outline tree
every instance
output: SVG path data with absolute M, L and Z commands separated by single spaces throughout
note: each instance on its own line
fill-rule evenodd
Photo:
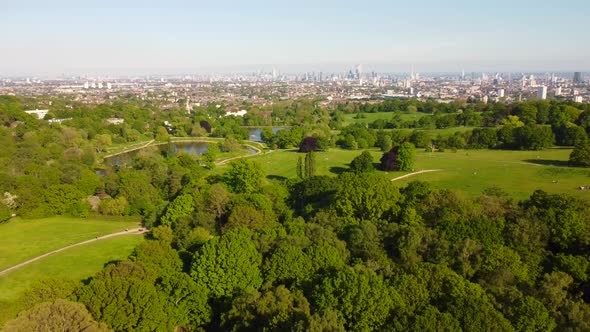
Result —
M 87 285 L 77 290 L 77 301 L 85 304 L 88 309 L 95 319 L 105 322 L 109 327 L 117 331 L 130 330 L 172 330 L 178 324 L 178 317 L 175 312 L 176 308 L 170 301 L 166 294 L 157 289 L 153 283 L 156 276 L 139 264 L 127 262 L 123 262 L 115 265 L 110 265 L 102 271 Z
M 300 156 L 299 155 L 297 162 L 297 177 L 300 179 L 305 179 L 304 171 L 303 158 Z
M 381 170 L 388 171 L 392 171 L 397 170 L 399 169 L 398 160 L 398 155 L 399 147 L 398 146 L 394 147 L 389 151 L 384 153 L 381 158 L 380 161 L 380 166 Z
M 262 293 L 250 288 L 243 291 L 233 299 L 230 309 L 222 315 L 222 324 L 223 330 L 242 331 L 304 331 L 310 314 L 310 306 L 307 300 L 301 292 L 297 291 L 292 292 L 283 285 L 279 285 L 278 287 L 267 290 Z
M 345 328 L 349 330 L 360 331 L 379 330 L 392 310 L 400 305 L 400 297 L 392 288 L 388 287 L 383 278 L 372 271 L 364 269 L 345 268 L 345 269 L 327 276 L 318 283 L 312 292 L 312 299 L 320 312 L 335 310 L 339 316 L 345 320 Z
M 533 297 L 527 296 L 518 301 L 514 306 L 514 315 L 512 319 L 513 324 L 517 331 L 553 331 L 557 325 L 554 319 L 550 315 L 548 311 L 542 303 Z
M 156 275 L 162 276 L 165 275 L 170 275 L 174 273 L 182 271 L 182 261 L 181 261 L 177 251 L 171 248 L 170 243 L 162 241 L 152 240 L 140 243 L 134 250 L 130 258 L 132 260 L 141 264 L 148 270 L 152 271 Z
M 304 138 L 301 142 L 299 146 L 299 152 L 304 152 L 306 153 L 316 151 L 318 150 L 318 140 L 314 137 L 309 136 Z
M 108 331 L 107 327 L 102 323 L 97 323 L 82 304 L 76 303 L 61 299 L 58 299 L 53 302 L 49 302 L 41 303 L 26 311 L 19 314 L 17 318 L 11 321 L 7 322 L 2 331 L 10 332 L 29 331 L 82 331 L 91 332 Z
M 170 138 L 170 136 L 166 128 L 161 126 L 157 128 L 157 132 L 155 138 L 156 141 L 165 142 Z
M 340 184 L 337 191 L 334 196 L 332 205 L 339 215 L 352 221 L 358 222 L 358 220 L 377 220 L 385 217 L 388 213 L 393 213 L 400 198 L 399 190 L 393 184 L 390 180 L 379 174 L 369 173 L 358 175 L 348 172 L 344 172 L 338 179 Z
M 100 213 L 107 215 L 119 216 L 125 214 L 129 207 L 128 201 L 124 196 L 119 196 L 115 199 L 111 198 L 107 198 L 101 201 L 99 209 Z
M 238 159 L 230 163 L 228 171 L 226 173 L 226 182 L 233 191 L 239 193 L 252 193 L 259 190 L 264 176 L 261 166 L 256 162 L 245 159 Z
M 306 178 L 310 178 L 314 176 L 315 176 L 316 170 L 316 162 L 315 153 L 313 152 L 307 152 L 305 158 L 305 162 L 304 173 Z
M 415 152 L 414 145 L 408 142 L 404 142 L 400 147 L 397 154 L 397 158 L 398 166 L 400 171 L 412 171 L 414 167 Z
M 309 273 L 312 267 L 311 259 L 305 254 L 301 248 L 291 245 L 282 245 L 275 250 L 265 262 L 264 265 L 265 276 L 266 280 L 274 283 L 288 285 L 292 282 L 302 282 L 310 277 Z
M 42 279 L 34 284 L 27 290 L 24 293 L 20 302 L 25 309 L 29 309 L 40 303 L 49 302 L 53 302 L 59 299 L 65 299 L 71 297 L 79 285 L 78 282 L 64 279 Z
M 224 140 L 223 145 L 223 152 L 234 152 L 240 150 L 240 146 L 241 147 L 239 143 L 235 138 L 231 137 L 228 137 Z
M 571 153 L 569 158 L 569 162 L 571 165 L 589 167 L 590 165 L 590 139 L 588 139 L 576 145 L 574 149 Z
M 207 148 L 207 149 L 203 155 L 204 160 L 205 164 L 208 168 L 213 169 L 215 166 L 215 161 L 220 152 L 220 150 L 218 144 L 212 143 L 208 143 Z
M 171 305 L 174 305 L 176 317 L 179 324 L 187 324 L 193 327 L 198 327 L 210 322 L 212 314 L 212 310 L 208 302 L 208 293 L 204 286 L 197 283 L 187 274 L 183 272 L 164 273 L 157 285 L 158 289 L 166 294 L 170 300 Z
M 211 133 L 212 129 L 210 123 L 204 120 L 203 120 L 199 122 L 200 127 L 201 127 L 206 130 L 207 133 Z
M 103 135 L 98 135 L 95 137 L 95 141 L 96 151 L 98 152 L 102 152 L 106 151 L 106 148 L 112 145 L 111 135 L 105 134 L 101 134 Z
M 271 146 L 274 140 L 275 135 L 272 129 L 273 128 L 266 127 L 262 129 L 261 134 L 260 136 L 262 141 L 268 145 Z
M 225 233 L 220 237 L 215 237 L 208 241 L 195 253 L 191 270 L 191 275 L 197 283 L 203 285 L 216 297 L 230 296 L 234 291 L 250 287 L 258 289 L 262 283 L 262 278 L 260 268 L 262 261 L 262 256 L 257 250 L 251 238 L 252 234 L 249 230 L 241 228 L 236 228 Z
M 379 135 L 377 139 L 376 145 L 384 152 L 391 150 L 393 143 L 391 136 L 383 133 L 384 134 Z
M 176 197 L 168 206 L 164 215 L 161 219 L 161 223 L 164 225 L 174 225 L 179 218 L 186 217 L 190 216 L 194 209 L 194 203 L 192 195 L 188 194 L 184 194 Z
M 361 173 L 370 172 L 374 170 L 373 163 L 373 158 L 370 152 L 368 151 L 364 151 L 358 156 L 354 158 L 350 164 L 350 168 L 353 172 L 358 174 Z

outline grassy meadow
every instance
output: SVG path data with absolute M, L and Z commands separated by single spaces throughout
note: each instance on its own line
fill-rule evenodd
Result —
M 551 193 L 566 193 L 590 201 L 590 191 L 580 191 L 578 186 L 590 186 L 590 169 L 568 167 L 567 162 L 571 149 L 554 148 L 541 151 L 468 150 L 462 150 L 455 152 L 425 152 L 417 148 L 415 171 L 437 169 L 441 171 L 420 174 L 396 181 L 402 187 L 405 183 L 415 180 L 429 181 L 434 188 L 456 190 L 471 196 L 479 195 L 484 189 L 495 186 L 507 191 L 514 199 L 526 199 L 535 189 L 541 189 Z M 304 155 L 292 150 L 278 150 L 252 158 L 261 164 L 269 179 L 278 178 L 292 178 L 296 176 L 297 158 Z M 351 160 L 362 152 L 338 149 L 331 149 L 325 152 L 318 152 L 316 156 L 316 175 L 335 175 L 347 169 Z M 370 149 L 376 164 L 383 154 L 376 149 Z M 409 172 L 382 172 L 393 179 Z
M 344 115 L 345 120 L 345 124 L 348 125 L 355 123 L 363 123 L 367 124 L 379 119 L 389 120 L 393 119 L 393 118 L 396 113 L 392 112 L 380 112 L 376 113 L 370 113 L 348 114 Z M 417 120 L 425 116 L 432 116 L 431 114 L 423 113 L 401 113 L 401 119 L 405 121 Z
M 0 276 L 0 302 L 5 301 L 12 301 L 17 299 L 19 295 L 37 281 L 49 278 L 55 278 L 75 280 L 82 280 L 91 276 L 102 269 L 106 263 L 116 260 L 122 260 L 128 257 L 139 243 L 144 240 L 143 235 L 131 234 L 106 239 L 94 242 L 66 250 L 44 258 Z
M 39 219 L 27 219 L 15 218 L 0 225 L 0 271 L 34 257 L 68 245 L 80 242 L 100 236 L 140 226 L 139 222 L 134 219 L 115 220 L 99 218 L 89 218 L 54 217 Z

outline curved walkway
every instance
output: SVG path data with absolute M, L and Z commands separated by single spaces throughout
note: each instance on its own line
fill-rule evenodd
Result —
M 122 151 L 110 154 L 103 157 L 103 159 L 110 158 L 111 158 L 118 155 L 130 152 L 137 150 L 142 149 L 152 144 L 155 140 L 153 139 L 145 143 L 142 143 L 142 145 L 137 147 L 130 148 Z
M 262 150 L 252 145 L 246 144 L 243 145 L 251 148 L 256 151 L 255 153 L 251 154 L 243 155 L 221 160 L 217 162 L 216 161 L 216 165 L 224 165 L 233 160 L 252 157 L 257 156 L 262 154 Z M 267 152 L 267 153 L 271 153 L 273 151 L 272 150 Z
M 66 250 L 75 247 L 94 242 L 101 240 L 124 235 L 141 235 L 149 231 L 145 228 L 142 227 L 140 228 L 131 229 L 124 231 L 110 234 L 98 237 L 88 240 L 67 246 L 38 256 L 21 263 L 13 266 L 2 271 L 0 271 L 0 276 L 5 274 L 11 271 L 27 265 L 41 259 L 46 257 Z
M 416 175 L 424 173 L 432 172 L 441 171 L 441 169 L 432 169 L 430 170 L 423 170 L 411 173 L 401 176 L 391 179 L 391 181 L 395 181 L 399 180 Z

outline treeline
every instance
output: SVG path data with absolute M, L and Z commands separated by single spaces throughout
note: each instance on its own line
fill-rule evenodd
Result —
M 561 146 L 573 146 L 587 142 L 590 131 L 590 110 L 582 110 L 563 103 L 533 102 L 525 104 L 518 104 L 507 106 L 502 104 L 490 106 L 491 110 L 480 113 L 469 111 L 453 114 L 438 114 L 431 116 L 423 116 L 412 124 L 402 121 L 400 113 L 394 114 L 392 120 L 376 120 L 367 127 L 363 124 L 353 124 L 341 129 L 336 144 L 348 149 L 379 147 L 387 151 L 390 139 L 394 144 L 410 140 L 416 147 L 434 148 L 443 150 L 447 148 L 458 149 L 470 148 L 479 149 L 483 148 L 496 149 L 538 150 L 549 147 L 555 144 Z M 410 133 L 406 131 L 384 131 L 383 128 L 418 128 L 429 129 L 454 127 L 459 125 L 479 127 L 444 135 L 439 134 L 433 138 L 427 130 L 415 130 Z
M 451 191 L 431 189 L 426 182 L 413 182 L 401 189 L 380 174 L 346 172 L 338 177 L 310 176 L 303 179 L 266 183 L 259 164 L 243 159 L 231 164 L 223 176 L 207 176 L 197 173 L 182 178 L 181 185 L 164 203 L 161 214 L 154 221 L 149 239 L 136 248 L 128 260 L 111 264 L 82 284 L 55 280 L 42 282 L 26 293 L 18 304 L 23 312 L 6 327 L 15 330 L 56 321 L 76 326 L 79 322 L 59 312 L 74 312 L 94 329 L 181 331 L 211 330 L 258 331 L 371 331 L 581 331 L 590 329 L 590 259 L 590 209 L 586 203 L 566 195 L 553 195 L 538 191 L 525 201 L 515 202 L 499 189 L 491 188 L 475 199 L 465 198 Z M 129 176 L 142 176 L 145 165 L 137 164 L 132 169 L 119 171 Z M 172 183 L 177 176 L 162 173 L 161 182 Z

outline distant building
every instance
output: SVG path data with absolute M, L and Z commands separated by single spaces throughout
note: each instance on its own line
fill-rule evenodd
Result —
M 498 89 L 497 94 L 499 98 L 501 98 L 505 97 L 505 90 L 503 89 Z
M 482 102 L 485 104 L 487 104 L 489 99 L 490 98 L 486 95 L 484 95 L 482 99 Z
M 226 112 L 225 116 L 236 116 L 243 117 L 248 112 L 245 110 L 239 110 L 241 111 L 232 112 L 230 111 Z
M 547 97 L 547 87 L 545 86 L 539 86 L 537 92 L 537 99 L 540 100 L 545 100 Z
M 582 83 L 582 77 L 581 72 L 574 72 L 573 82 L 576 83 Z
M 73 119 L 71 118 L 60 118 L 58 119 L 49 119 L 48 122 L 51 123 L 62 123 L 63 121 L 67 121 Z
M 578 103 L 582 103 L 583 101 L 583 97 L 581 96 L 575 96 L 573 100 Z
M 563 87 L 559 86 L 555 89 L 555 96 L 561 96 L 562 92 L 562 88 Z
M 105 120 L 107 124 L 114 125 L 116 125 L 123 124 L 125 120 L 122 118 L 109 118 Z
M 40 110 L 37 109 L 33 110 L 28 110 L 24 112 L 28 114 L 34 115 L 39 119 L 44 119 L 44 118 L 47 114 L 50 111 L 48 110 Z
M 536 79 L 534 76 L 535 75 L 530 75 L 529 82 L 531 87 L 535 87 L 537 86 Z

